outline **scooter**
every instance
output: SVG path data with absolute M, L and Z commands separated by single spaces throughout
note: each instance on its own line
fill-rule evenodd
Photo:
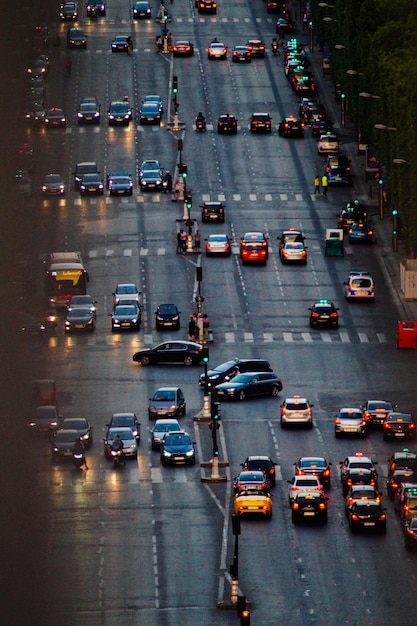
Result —
M 82 453 L 74 452 L 73 455 L 73 462 L 76 469 L 81 469 L 81 468 L 85 463 L 84 454 Z
M 275 56 L 280 53 L 279 52 L 278 42 L 274 41 L 273 43 L 272 41 L 271 47 L 273 55 Z
M 206 120 L 204 119 L 196 118 L 195 125 L 196 123 L 196 131 L 199 132 L 205 132 L 206 130 Z
M 118 449 L 116 450 L 112 449 L 111 451 L 111 455 L 113 459 L 113 464 L 114 468 L 116 468 L 122 465 L 125 465 L 125 459 L 124 454 L 122 449 Z

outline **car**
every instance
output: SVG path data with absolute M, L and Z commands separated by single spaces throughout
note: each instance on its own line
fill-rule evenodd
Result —
M 111 48 L 112 52 L 128 52 L 129 43 L 128 40 L 129 36 L 127 35 L 117 35 L 113 40 L 111 44 Z
M 141 322 L 141 312 L 139 307 L 136 302 L 132 304 L 127 304 L 125 300 L 122 300 L 119 304 L 115 306 L 113 311 L 111 314 L 111 324 L 113 332 L 123 330 L 139 330 Z
M 42 193 L 45 195 L 57 195 L 62 196 L 65 192 L 65 184 L 60 174 L 47 174 L 44 178 L 42 189 Z
M 67 32 L 67 48 L 87 48 L 87 38 L 84 32 L 81 28 L 69 28 Z
M 16 192 L 22 196 L 27 196 L 32 194 L 33 187 L 32 186 L 32 178 L 27 171 L 20 170 L 16 173 L 15 178 Z
M 57 407 L 53 405 L 42 405 L 36 407 L 29 425 L 32 429 L 38 432 L 44 432 L 53 433 L 58 427 L 60 416 L 58 413 Z
M 265 491 L 269 492 L 270 484 L 268 477 L 264 471 L 260 470 L 250 470 L 246 470 L 241 471 L 234 481 L 234 494 L 236 494 L 243 490 L 248 489 L 253 489 L 255 488 L 261 491 Z
M 316 493 L 298 493 L 292 501 L 291 504 L 291 515 L 292 523 L 295 524 L 302 521 L 309 522 L 317 521 L 323 524 L 326 524 L 328 519 L 328 498 L 318 492 Z
M 44 106 L 40 103 L 35 103 L 37 102 L 33 103 L 29 111 L 25 114 L 26 119 L 31 120 L 33 123 L 44 122 L 45 115 L 45 111 Z
M 272 460 L 270 456 L 259 456 L 261 455 L 253 456 L 253 455 L 247 457 L 241 465 L 244 471 L 248 471 L 259 470 L 265 473 L 268 479 L 268 481 L 271 487 L 275 486 L 276 482 L 276 473 L 275 468 L 277 463 Z
M 348 202 L 346 206 L 342 208 L 338 221 L 338 228 L 341 228 L 346 231 L 349 231 L 351 227 L 354 223 L 363 223 L 367 222 L 367 211 L 366 207 L 357 200 L 352 201 L 354 202 Z
M 155 419 L 159 417 L 171 417 L 178 418 L 186 415 L 186 403 L 183 391 L 178 387 L 161 387 L 153 394 L 152 398 L 149 398 L 148 411 L 148 415 L 149 419 Z
M 397 412 L 392 412 L 387 417 L 383 424 L 383 434 L 384 440 L 403 438 L 416 439 L 416 424 L 412 414 Z
M 301 493 L 318 493 L 324 496 L 324 489 L 322 484 L 317 476 L 311 476 L 302 475 L 298 476 L 294 476 L 291 480 L 287 480 L 288 485 L 288 496 L 290 504 L 294 501 L 297 495 Z
M 386 518 L 385 509 L 380 502 L 373 500 L 360 500 L 355 502 L 354 502 L 347 512 L 350 530 L 353 533 L 359 530 L 376 530 L 385 534 L 386 531 Z
M 66 2 L 61 5 L 59 15 L 61 21 L 76 21 L 78 18 L 78 7 L 76 3 L 72 2 Z
M 289 16 L 287 18 L 283 17 L 278 18 L 277 22 L 276 23 L 276 33 L 285 35 L 287 34 L 291 35 L 294 31 L 294 23 Z
M 336 136 L 332 133 L 329 132 L 323 135 L 320 135 L 317 147 L 318 154 L 331 154 L 338 153 L 340 148 L 339 142 Z
M 279 248 L 284 247 L 287 242 L 299 242 L 304 243 L 305 239 L 304 235 L 301 231 L 292 228 L 282 231 L 281 235 L 276 238 L 279 240 Z
M 80 195 L 93 194 L 103 195 L 104 191 L 104 184 L 102 179 L 98 173 L 88 173 L 83 175 L 80 181 L 79 188 Z
M 107 114 L 108 120 L 109 125 L 124 125 L 128 126 L 132 118 L 132 110 L 130 106 L 129 102 L 121 101 L 114 101 L 110 103 Z
M 386 419 L 388 415 L 396 409 L 398 405 L 394 405 L 390 402 L 382 400 L 368 400 L 362 407 L 363 414 L 367 422 L 368 426 L 374 425 L 381 426 Z
M 27 69 L 27 74 L 34 76 L 42 76 L 47 74 L 49 69 L 49 65 L 50 65 L 48 57 L 42 56 L 44 57 L 39 57 L 35 59 L 31 65 Z
M 351 185 L 351 177 L 350 170 L 345 167 L 339 166 L 331 166 L 326 173 L 329 185 Z
M 96 317 L 97 311 L 96 306 L 97 302 L 89 293 L 84 295 L 72 295 L 68 305 L 67 306 L 67 310 L 72 310 L 78 308 L 89 308 L 92 314 Z
M 65 115 L 62 109 L 56 107 L 52 107 L 45 112 L 44 120 L 45 126 L 49 127 L 54 126 L 58 126 L 62 127 L 66 125 L 66 120 Z
M 119 283 L 116 287 L 114 292 L 112 292 L 113 298 L 113 305 L 115 308 L 118 304 L 122 304 L 126 300 L 132 300 L 136 301 L 139 307 L 141 301 L 140 297 L 142 292 L 139 291 L 137 287 L 134 283 Z
M 95 97 L 85 97 L 81 102 L 78 108 L 77 113 L 77 121 L 79 125 L 84 124 L 99 124 L 101 116 L 100 105 Z
M 86 448 L 91 448 L 93 441 L 93 428 L 90 424 L 86 418 L 65 418 L 60 424 L 60 429 L 66 430 L 70 429 L 76 430 L 79 438 L 81 438 Z
M 299 458 L 297 462 L 294 464 L 295 468 L 294 475 L 314 475 L 318 477 L 325 488 L 330 488 L 331 480 L 331 471 L 330 469 L 331 463 L 328 463 L 324 457 L 305 456 Z
M 147 160 L 143 161 L 140 168 L 140 172 L 150 171 L 157 172 L 161 175 L 162 170 L 160 164 L 158 160 Z
M 147 94 L 142 102 L 143 104 L 151 102 L 156 103 L 157 103 L 161 114 L 162 115 L 164 111 L 164 102 L 161 96 L 160 96 L 156 94 Z M 161 169 L 159 165 L 159 162 L 155 162 L 158 163 L 158 169 Z M 142 166 L 143 168 L 143 163 Z
M 172 303 L 165 303 L 158 305 L 158 306 L 155 312 L 155 318 L 156 330 L 168 328 L 179 330 L 180 328 L 180 315 L 181 311 L 179 311 L 177 306 Z
M 76 164 L 74 175 L 74 184 L 76 189 L 80 189 L 79 188 L 82 178 L 85 174 L 98 173 L 97 163 L 92 161 L 86 162 L 80 162 Z
M 417 496 L 414 490 L 411 490 L 404 494 L 404 500 L 400 512 L 401 522 L 403 526 L 409 524 L 412 519 L 417 517 Z
M 160 457 L 162 465 L 175 464 L 186 464 L 195 465 L 195 445 L 188 433 L 184 431 L 168 431 L 163 438 L 160 445 Z
M 329 172 L 332 167 L 340 167 L 346 169 L 348 172 L 348 176 L 350 176 L 350 160 L 347 155 L 341 152 L 335 154 L 331 154 L 327 156 L 326 171 Z
M 251 231 L 246 233 L 241 239 L 240 244 L 240 256 L 243 264 L 250 262 L 260 262 L 266 265 L 268 257 L 269 248 L 268 237 L 262 232 Z
M 376 479 L 378 475 L 376 468 L 378 461 L 374 461 L 371 457 L 365 455 L 361 452 L 357 452 L 353 455 L 347 456 L 344 460 L 340 462 L 340 476 L 342 483 L 343 483 L 348 473 L 351 469 L 363 469 L 370 470 Z
M 368 485 L 377 487 L 377 479 L 374 473 L 370 469 L 358 468 L 353 468 L 348 470 L 342 483 L 342 489 L 344 498 L 345 497 L 353 485 Z
M 120 175 L 112 171 L 107 178 L 107 186 L 109 190 L 110 196 L 115 195 L 133 195 L 133 184 L 131 176 L 127 173 L 122 175 Z
M 250 372 L 239 374 L 230 381 L 216 385 L 217 397 L 219 400 L 236 399 L 241 401 L 256 396 L 268 396 L 277 397 L 283 387 L 282 382 L 273 372 Z
M 154 125 L 160 125 L 161 121 L 161 114 L 160 107 L 158 102 L 148 102 L 143 103 L 139 116 L 139 120 L 141 125 L 151 124 Z
M 152 13 L 152 8 L 150 4 L 147 0 L 139 0 L 133 4 L 132 13 L 134 19 L 151 19 Z
M 397 490 L 394 495 L 394 510 L 400 515 L 405 501 L 406 496 L 411 495 L 417 497 L 417 483 L 413 482 L 402 482 L 399 486 Z
M 236 63 L 239 62 L 243 62 L 250 63 L 252 59 L 252 55 L 250 49 L 246 46 L 238 45 L 240 46 L 235 46 L 232 50 L 232 62 Z
M 213 0 L 198 0 L 197 5 L 198 13 L 203 14 L 208 14 L 206 13 L 215 14 L 217 13 L 217 4 L 218 3 Z
M 334 303 L 326 299 L 321 299 L 313 304 L 308 310 L 311 311 L 309 323 L 311 328 L 323 327 L 338 328 L 339 322 L 338 308 L 334 304 Z
M 373 500 L 377 502 L 381 502 L 381 495 L 376 486 L 374 485 L 367 485 L 360 484 L 356 485 L 352 485 L 346 495 L 345 500 L 345 512 L 347 516 L 348 510 L 354 502 L 362 500 Z
M 264 516 L 268 519 L 271 519 L 272 515 L 272 496 L 268 491 L 264 491 L 257 489 L 243 489 L 234 495 L 233 502 L 233 509 L 234 515 L 240 516 L 245 515 L 259 515 Z
M 121 427 L 127 427 L 131 429 L 132 433 L 136 440 L 139 445 L 141 437 L 140 423 L 135 413 L 131 412 L 121 412 L 119 413 L 114 413 L 112 416 L 110 422 L 106 425 L 109 429 Z
M 265 44 L 262 40 L 258 39 L 250 39 L 245 45 L 249 48 L 250 52 L 251 50 L 252 58 L 258 57 L 263 59 L 265 55 Z
M 174 57 L 185 56 L 193 56 L 194 52 L 194 48 L 192 43 L 190 41 L 186 41 L 182 40 L 183 41 L 176 41 L 172 47 L 172 52 Z
M 270 134 L 272 131 L 272 122 L 270 114 L 267 112 L 255 112 L 251 114 L 250 125 L 250 133 L 265 133 Z
M 153 427 L 150 431 L 151 435 L 151 446 L 152 450 L 159 450 L 160 448 L 161 442 L 166 432 L 174 432 L 183 431 L 177 419 L 169 418 L 170 419 L 165 418 L 163 419 L 157 419 Z
M 89 18 L 95 15 L 99 17 L 104 17 L 106 14 L 106 6 L 103 0 L 89 0 L 86 6 L 86 14 Z
M 326 118 L 319 118 L 313 120 L 311 124 L 312 134 L 313 138 L 318 138 L 322 135 L 327 134 L 327 132 L 333 133 L 333 126 L 331 121 Z
M 297 119 L 291 115 L 283 119 L 280 123 L 278 128 L 278 132 L 279 136 L 286 137 L 293 137 L 304 138 L 305 128 L 304 122 L 300 119 Z
M 407 469 L 396 469 L 390 473 L 386 481 L 387 493 L 391 500 L 394 500 L 395 495 L 400 488 L 402 484 L 409 484 L 414 482 L 416 478 L 416 474 L 413 470 Z
M 227 47 L 222 43 L 216 42 L 212 42 L 209 47 L 208 50 L 208 59 L 227 59 Z
M 67 333 L 76 331 L 85 332 L 94 332 L 96 323 L 95 315 L 92 313 L 89 307 L 78 307 L 71 310 L 68 309 L 64 324 L 64 328 Z
M 212 222 L 217 222 L 224 223 L 225 219 L 225 207 L 223 202 L 217 201 L 208 201 L 201 205 L 200 204 L 201 212 L 201 219 L 203 223 Z
M 143 365 L 156 364 L 183 364 L 187 366 L 195 365 L 199 365 L 203 358 L 203 347 L 199 344 L 189 341 L 168 341 L 159 344 L 151 348 L 144 348 L 140 350 L 133 355 L 132 360 Z
M 229 238 L 227 234 L 212 234 L 206 239 L 205 252 L 206 256 L 231 256 L 231 243 Z
M 254 359 L 241 359 L 235 358 L 234 360 L 228 361 L 221 364 L 212 369 L 208 370 L 207 375 L 207 384 L 209 388 L 214 387 L 223 382 L 230 380 L 240 373 L 251 372 L 259 372 L 263 371 L 268 372 L 272 372 L 273 370 L 268 360 L 256 358 Z M 199 378 L 199 385 L 204 387 L 205 383 L 205 373 L 202 373 Z
M 55 463 L 64 459 L 71 459 L 72 461 L 74 444 L 79 437 L 78 431 L 74 429 L 58 429 L 55 433 L 52 439 L 51 448 L 52 448 L 51 461 Z
M 163 184 L 162 177 L 160 171 L 154 170 L 141 170 L 139 177 L 139 185 L 141 191 L 159 191 L 163 188 Z
M 112 445 L 115 439 L 116 435 L 118 435 L 123 443 L 123 453 L 126 458 L 131 457 L 136 459 L 138 454 L 138 443 L 131 427 L 129 426 L 114 426 L 108 427 L 104 440 L 104 452 L 105 458 L 109 460 L 112 458 L 111 451 Z
M 417 454 L 409 452 L 408 448 L 404 448 L 402 451 L 394 452 L 388 460 L 387 473 L 388 478 L 392 472 L 398 469 L 409 469 L 417 472 Z
M 312 410 L 314 406 L 305 397 L 301 397 L 298 395 L 294 395 L 294 396 L 286 398 L 280 406 L 280 419 L 281 427 L 283 428 L 291 424 L 303 424 L 311 428 L 313 427 L 313 414 Z
M 228 114 L 223 114 L 219 116 L 217 124 L 217 130 L 218 134 L 237 134 L 237 120 L 234 115 Z
M 335 437 L 339 437 L 342 435 L 359 435 L 363 437 L 367 437 L 368 431 L 367 420 L 361 408 L 341 408 L 335 418 L 334 427 Z
M 350 271 L 347 281 L 344 282 L 344 293 L 346 300 L 367 300 L 373 302 L 375 299 L 375 284 L 373 279 L 369 272 L 357 271 Z
M 406 550 L 414 549 L 417 545 L 417 517 L 410 519 L 409 523 L 403 526 L 404 540 L 404 545 Z
M 356 242 L 372 244 L 373 240 L 374 233 L 373 229 L 369 223 L 370 222 L 354 222 L 350 227 L 348 231 L 348 237 L 349 243 L 358 243 Z
M 283 13 L 286 7 L 286 0 L 267 0 L 267 13 Z
M 286 242 L 283 247 L 279 247 L 279 253 L 280 259 L 282 263 L 300 263 L 305 265 L 307 262 L 307 248 L 303 242 L 294 242 Z

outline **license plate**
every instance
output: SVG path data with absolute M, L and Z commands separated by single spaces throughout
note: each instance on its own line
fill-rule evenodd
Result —
M 97 191 L 96 190 L 96 188 L 94 187 L 90 187 L 87 189 L 91 192 Z
M 398 432 L 394 433 L 394 436 L 397 437 L 404 437 L 405 435 L 405 433 L 401 432 Z
M 174 460 L 179 461 L 185 461 L 185 457 L 183 456 L 178 456 L 174 458 L 176 459 Z
M 72 451 L 66 451 L 62 454 L 65 456 L 67 456 L 72 455 Z
M 75 323 L 74 328 L 79 329 L 81 329 L 85 327 L 81 324 L 76 324 Z
M 122 322 L 121 325 L 122 327 L 126 327 L 130 326 L 130 322 Z
M 315 516 L 315 512 L 304 512 L 304 514 L 302 515 L 307 516 Z
M 260 508 L 257 506 L 247 506 L 246 509 L 249 510 L 257 510 Z
M 364 526 L 375 526 L 375 523 L 373 522 L 366 522 L 365 521 Z
M 355 428 L 344 428 L 343 430 L 346 432 L 355 432 L 359 429 Z
M 326 320 L 329 319 L 329 315 L 322 315 L 321 318 L 322 320 Z

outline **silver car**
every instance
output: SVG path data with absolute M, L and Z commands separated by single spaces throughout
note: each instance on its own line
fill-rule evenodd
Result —
M 138 450 L 138 445 L 137 440 L 130 427 L 110 427 L 107 431 L 104 441 L 104 454 L 107 459 L 111 459 L 111 447 L 117 434 L 123 443 L 123 452 L 126 457 L 130 457 L 137 458 Z
M 314 405 L 310 404 L 308 400 L 297 395 L 290 398 L 286 398 L 281 406 L 281 427 L 283 428 L 288 424 L 304 424 L 311 428 L 312 428 L 313 424 L 312 409 Z
M 341 408 L 338 414 L 335 418 L 335 436 L 337 437 L 341 435 L 354 435 L 367 436 L 367 422 L 362 410 L 359 408 Z
M 150 431 L 151 435 L 151 446 L 152 450 L 157 450 L 160 448 L 161 442 L 166 432 L 177 432 L 182 430 L 182 429 L 177 419 L 157 419 L 153 427 Z

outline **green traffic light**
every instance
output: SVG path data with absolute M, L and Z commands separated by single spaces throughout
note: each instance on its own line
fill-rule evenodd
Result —
M 397 209 L 393 209 L 392 211 L 392 215 L 395 216 L 398 214 L 398 210 Z
M 204 363 L 208 363 L 209 360 L 208 357 L 204 357 L 203 360 Z

